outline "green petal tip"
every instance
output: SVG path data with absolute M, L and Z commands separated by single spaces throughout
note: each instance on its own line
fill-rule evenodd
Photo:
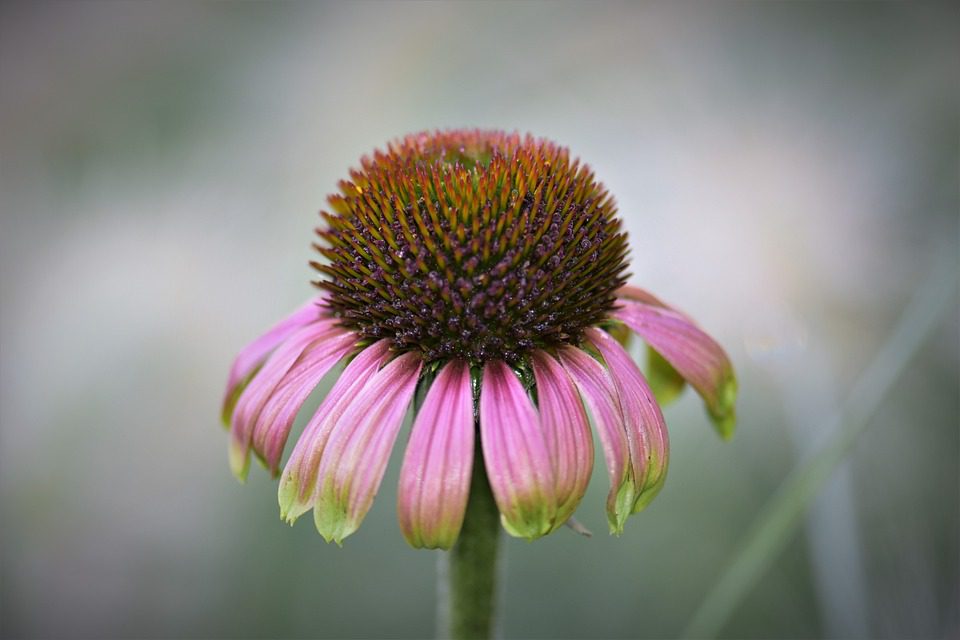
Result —
M 738 387 L 736 379 L 731 372 L 721 384 L 718 390 L 716 402 L 708 406 L 708 412 L 716 430 L 723 440 L 730 440 L 734 435 L 736 423 L 736 400 Z

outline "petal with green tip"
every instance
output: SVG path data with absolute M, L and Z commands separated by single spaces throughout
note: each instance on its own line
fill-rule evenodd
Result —
M 631 513 L 637 512 L 650 501 L 663 484 L 668 468 L 669 441 L 666 426 L 660 409 L 647 382 L 631 357 L 612 336 L 598 329 L 589 329 L 584 333 L 604 358 L 619 399 L 631 453 L 631 464 L 640 488 L 631 507 Z
M 558 514 L 556 520 L 556 526 L 561 526 L 573 515 L 585 492 L 592 472 L 594 455 L 593 442 L 589 422 L 581 399 L 573 382 L 560 363 L 543 350 L 535 350 L 531 356 L 537 391 L 537 403 L 539 407 L 541 425 L 553 465 Z
M 230 462 L 233 473 L 242 481 L 246 478 L 249 466 L 249 453 L 253 432 L 261 411 L 272 396 L 277 387 L 307 350 L 329 347 L 340 348 L 338 340 L 353 333 L 335 326 L 333 319 L 323 319 L 296 331 L 272 353 L 241 394 L 231 417 L 230 450 Z
M 391 341 L 382 339 L 360 352 L 346 367 L 301 434 L 283 470 L 278 489 L 278 499 L 282 518 L 292 524 L 301 515 L 312 508 L 317 475 L 320 459 L 328 439 L 344 412 L 359 392 L 387 360 Z
M 480 428 L 482 449 L 489 482 L 501 515 L 502 524 L 510 535 L 531 540 L 549 533 L 556 524 L 557 508 L 553 470 L 548 449 L 535 407 L 519 379 L 506 363 L 494 360 L 487 363 L 484 368 L 480 397 Z
M 452 361 L 443 367 L 431 385 L 415 420 L 401 470 L 398 495 L 398 517 L 404 537 L 412 547 L 448 549 L 454 545 L 462 526 L 467 504 L 473 463 L 475 430 L 471 376 L 468 362 Z
M 608 472 L 610 487 L 606 503 L 607 518 L 610 531 L 615 534 L 621 533 L 640 489 L 636 482 L 630 462 L 630 447 L 617 393 L 609 374 L 602 364 L 581 349 L 573 347 L 561 347 L 558 351 L 559 360 L 577 387 L 596 424 Z
M 301 357 L 280 382 L 259 413 L 254 427 L 251 441 L 254 452 L 261 458 L 274 476 L 278 474 L 280 461 L 289 433 L 302 405 L 328 372 L 355 348 L 357 336 L 349 332 L 328 339 L 305 350 Z
M 314 508 L 315 523 L 320 534 L 327 540 L 341 544 L 343 540 L 357 530 L 368 511 L 379 488 L 394 444 L 410 404 L 422 365 L 419 355 L 408 351 L 393 360 L 382 369 L 359 391 L 334 428 L 322 453 L 318 472 Z
M 631 299 L 620 298 L 620 307 L 613 312 L 613 317 L 623 322 L 642 338 L 666 360 L 703 398 L 708 412 L 719 434 L 725 439 L 732 436 L 735 424 L 736 382 L 732 365 L 726 353 L 716 342 L 685 315 L 673 309 Z

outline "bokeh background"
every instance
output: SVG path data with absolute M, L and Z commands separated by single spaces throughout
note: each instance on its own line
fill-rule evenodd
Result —
M 956 266 L 958 245 L 958 88 L 960 13 L 948 4 L 886 2 L 588 3 L 9 3 L 0 8 L 0 628 L 4 637 L 423 637 L 433 635 L 437 553 L 408 549 L 395 522 L 397 455 L 367 522 L 342 548 L 325 545 L 307 518 L 291 529 L 279 520 L 274 483 L 258 468 L 244 487 L 230 477 L 217 403 L 234 352 L 311 293 L 310 242 L 324 198 L 359 157 L 400 134 L 428 128 L 471 125 L 528 131 L 560 141 L 589 163 L 616 196 L 632 240 L 634 281 L 690 312 L 729 348 L 741 381 L 739 433 L 727 444 L 715 437 L 694 394 L 665 410 L 672 437 L 671 476 L 659 498 L 617 539 L 606 535 L 602 508 L 607 482 L 600 460 L 578 518 L 596 534 L 589 540 L 563 530 L 533 544 L 507 540 L 499 630 L 506 638 L 678 637 L 787 473 L 831 438 L 823 432 L 938 261 Z M 718 631 L 724 637 L 958 637 L 959 452 L 958 308 L 953 286 L 946 310 L 788 543 Z

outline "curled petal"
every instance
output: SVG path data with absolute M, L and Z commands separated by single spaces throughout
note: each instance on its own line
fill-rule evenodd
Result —
M 718 432 L 725 438 L 732 437 L 735 421 L 736 382 L 732 365 L 724 350 L 686 315 L 667 307 L 634 300 L 621 298 L 621 307 L 614 311 L 613 316 L 626 324 L 663 357 L 701 396 Z
M 573 347 L 562 347 L 557 351 L 561 363 L 578 388 L 595 421 L 607 468 L 611 487 L 608 495 L 606 507 L 609 528 L 612 533 L 621 533 L 625 524 L 642 489 L 634 475 L 631 464 L 630 445 L 617 391 L 609 374 L 602 364 L 580 349 Z
M 278 473 L 278 465 L 290 430 L 302 405 L 324 376 L 342 359 L 354 349 L 357 337 L 354 333 L 346 333 L 312 345 L 306 350 L 298 361 L 288 372 L 277 386 L 259 414 L 253 430 L 252 442 L 254 451 L 263 459 L 274 476 Z
M 589 424 L 582 402 L 572 381 L 564 369 L 552 356 L 541 350 L 532 353 L 533 370 L 536 382 L 541 426 L 553 466 L 558 513 L 557 524 L 562 524 L 570 518 L 576 509 L 586 490 L 593 467 L 593 442 Z
M 514 372 L 503 361 L 490 361 L 485 365 L 480 396 L 480 424 L 482 449 L 490 485 L 500 512 L 504 528 L 513 536 L 533 539 L 548 533 L 554 528 L 557 512 L 553 473 L 550 457 L 535 407 Z
M 399 485 L 398 514 L 402 533 L 413 547 L 449 549 L 458 537 L 462 525 L 468 498 L 474 451 L 475 430 L 470 366 L 464 361 L 453 361 L 442 368 L 430 387 L 415 420 L 401 470 Z
M 312 507 L 313 498 L 318 468 L 322 453 L 331 432 L 350 403 L 386 361 L 390 346 L 390 340 L 381 340 L 360 352 L 347 366 L 312 418 L 306 425 L 291 454 L 283 471 L 279 485 L 278 496 L 282 518 L 291 523 Z
M 231 418 L 230 459 L 231 468 L 240 481 L 245 479 L 249 466 L 249 452 L 253 431 L 261 412 L 277 388 L 294 366 L 298 364 L 305 351 L 317 350 L 315 355 L 322 354 L 327 347 L 338 351 L 342 346 L 341 339 L 352 335 L 349 331 L 336 327 L 333 320 L 326 318 L 298 330 L 274 351 L 241 394 Z
M 326 540 L 340 543 L 357 529 L 371 506 L 382 479 L 394 443 L 411 400 L 422 365 L 419 355 L 409 352 L 394 359 L 375 375 L 355 396 L 331 434 L 323 451 L 318 472 L 314 513 L 317 529 Z
M 238 355 L 232 364 L 228 377 L 228 381 L 222 404 L 222 421 L 229 426 L 231 414 L 238 398 L 246 383 L 273 350 L 299 329 L 320 319 L 322 311 L 319 305 L 323 298 L 317 298 L 308 302 L 296 311 L 273 326 L 267 332 L 244 348 Z
M 630 356 L 616 340 L 605 332 L 597 329 L 588 329 L 585 335 L 596 347 L 604 359 L 619 398 L 628 439 L 631 443 L 631 463 L 634 475 L 641 489 L 632 508 L 633 513 L 639 511 L 651 501 L 659 491 L 666 477 L 669 445 L 666 427 L 661 411 L 646 380 Z

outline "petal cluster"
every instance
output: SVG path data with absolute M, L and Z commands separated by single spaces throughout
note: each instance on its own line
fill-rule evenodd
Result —
M 389 339 L 372 342 L 337 324 L 320 297 L 289 316 L 241 352 L 232 367 L 222 409 L 230 429 L 230 462 L 236 476 L 246 478 L 251 452 L 276 476 L 292 425 L 306 398 L 335 366 L 344 366 L 333 386 L 302 431 L 282 471 L 278 494 L 282 518 L 291 522 L 313 509 L 316 527 L 326 540 L 340 543 L 360 526 L 380 487 L 389 457 L 412 405 L 417 406 L 400 473 L 398 511 L 401 532 L 413 547 L 451 548 L 463 524 L 474 462 L 481 459 L 507 533 L 531 540 L 556 530 L 571 518 L 588 488 L 594 457 L 592 419 L 611 483 L 605 507 L 610 531 L 620 533 L 628 517 L 645 507 L 665 483 L 670 445 L 664 419 L 650 384 L 611 330 L 586 328 L 581 344 L 532 350 L 521 368 L 496 359 L 478 365 L 461 359 L 430 365 L 415 351 L 397 351 Z M 730 362 L 720 346 L 685 315 L 638 289 L 622 290 L 611 322 L 622 322 L 647 342 L 674 374 L 691 385 L 701 395 L 722 436 L 729 437 L 734 415 L 735 383 Z
M 359 528 L 379 491 L 391 453 L 413 408 L 399 481 L 398 516 L 402 534 L 414 547 L 451 548 L 462 529 L 473 479 L 486 477 L 507 533 L 533 540 L 569 523 L 584 496 L 593 471 L 595 432 L 610 480 L 605 509 L 610 532 L 620 533 L 630 515 L 644 508 L 663 487 L 668 469 L 669 439 L 660 405 L 690 386 L 700 395 L 720 436 L 731 437 L 735 421 L 736 381 L 724 350 L 688 316 L 641 289 L 626 286 L 628 245 L 613 199 L 587 166 L 551 141 L 496 131 L 454 130 L 410 135 L 367 157 L 330 199 L 316 248 L 326 261 L 312 264 L 324 277 L 316 283 L 323 293 L 281 321 L 239 353 L 229 373 L 221 414 L 230 431 L 229 458 L 234 475 L 245 480 L 253 456 L 279 479 L 280 516 L 292 523 L 311 510 L 320 535 L 339 544 Z M 287 442 L 307 397 L 335 370 L 335 381 L 282 462 Z M 646 377 L 623 346 L 632 332 L 645 341 L 651 360 Z

